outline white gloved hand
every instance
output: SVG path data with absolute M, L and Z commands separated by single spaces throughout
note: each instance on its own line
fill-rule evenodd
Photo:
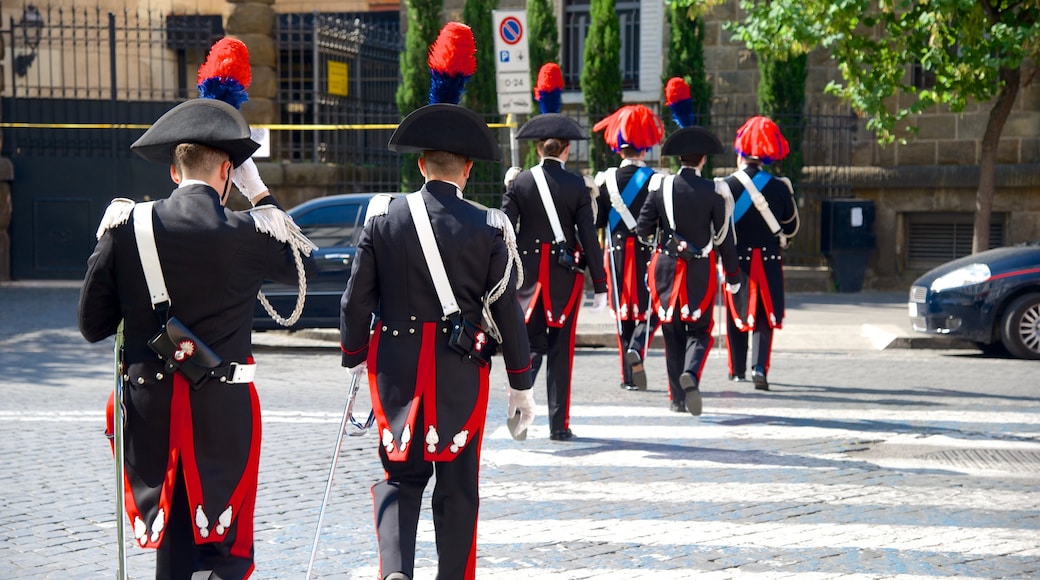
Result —
M 269 191 L 260 176 L 257 168 L 251 157 L 237 168 L 233 169 L 232 181 L 234 184 L 251 203 L 256 199 Z
M 590 312 L 594 313 L 603 311 L 607 305 L 607 293 L 603 292 L 594 294 L 594 295 L 591 307 L 589 309 Z
M 511 436 L 516 440 L 526 440 L 527 430 L 535 418 L 535 403 L 533 395 L 533 389 L 519 390 L 510 387 L 508 396 L 507 421 Z
M 352 376 L 363 376 L 367 374 L 367 361 L 363 361 L 363 362 L 353 367 L 348 367 L 348 373 Z
M 515 179 L 518 174 L 522 171 L 522 168 L 514 166 L 508 169 L 506 173 L 503 181 L 504 185 L 508 187 Z
M 738 282 L 733 284 L 727 283 L 725 286 L 725 290 L 730 294 L 736 294 L 741 288 L 741 283 Z

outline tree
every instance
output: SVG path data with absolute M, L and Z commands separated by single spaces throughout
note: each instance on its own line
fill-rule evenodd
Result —
M 669 35 L 666 67 L 662 79 L 662 86 L 667 84 L 668 78 L 681 77 L 689 85 L 697 125 L 711 127 L 711 105 L 713 90 L 707 78 L 704 57 L 704 42 L 705 24 L 700 12 L 672 4 L 667 7 L 666 13 L 669 27 Z M 661 116 L 668 127 L 676 125 L 669 114 Z M 708 162 L 710 168 L 711 160 L 710 156 Z M 710 176 L 710 169 L 706 174 Z
M 527 4 L 528 47 L 531 78 L 530 85 L 532 92 L 537 83 L 537 76 L 542 65 L 551 62 L 559 63 L 560 53 L 559 35 L 554 6 L 552 0 L 530 0 Z M 538 163 L 538 158 L 534 147 L 530 145 L 526 157 L 525 167 L 530 167 Z M 538 101 L 533 101 L 532 115 L 540 112 Z
M 404 0 L 407 17 L 407 26 L 405 40 L 405 48 L 399 57 L 401 76 L 401 82 L 397 89 L 395 101 L 402 118 L 416 109 L 428 104 L 428 96 L 430 85 L 430 75 L 427 59 L 429 47 L 436 39 L 441 27 L 441 13 L 443 6 L 443 0 Z M 423 182 L 416 163 L 416 154 L 404 155 L 401 178 L 401 191 L 414 191 Z
M 599 118 L 610 114 L 620 107 L 622 102 L 622 79 L 620 65 L 620 27 L 616 12 L 616 0 L 591 0 L 590 11 L 590 25 L 586 35 L 583 66 L 580 82 L 585 105 L 592 126 Z M 608 149 L 600 133 L 595 133 L 591 138 L 589 144 L 589 161 L 593 170 L 609 167 Z
M 764 55 L 758 57 L 759 81 L 757 99 L 760 113 L 774 119 L 789 143 L 791 153 L 778 164 L 778 171 L 796 183 L 800 180 L 804 156 L 802 148 L 805 125 L 804 107 L 805 103 L 805 86 L 807 71 L 807 54 L 782 56 Z
M 499 123 L 497 96 L 496 74 L 492 12 L 497 6 L 498 0 L 466 0 L 460 20 L 472 29 L 476 46 L 477 70 L 467 83 L 462 98 L 462 105 L 482 115 L 487 123 Z M 496 201 L 486 197 L 492 190 L 496 193 L 500 192 L 501 178 L 498 164 L 485 161 L 475 161 L 469 180 L 474 198 L 483 203 L 497 205 Z
M 925 2 L 906 0 L 741 0 L 740 5 L 748 18 L 731 26 L 755 53 L 770 55 L 804 54 L 818 46 L 829 50 L 841 73 L 843 82 L 831 82 L 827 89 L 868 117 L 868 125 L 882 145 L 904 138 L 899 121 L 939 104 L 955 112 L 964 111 L 969 102 L 991 103 L 987 123 L 982 139 L 974 226 L 973 253 L 987 249 L 999 141 L 1023 80 L 1024 62 L 1040 58 L 1040 4 L 1035 0 L 932 0 Z M 935 87 L 920 90 L 909 83 L 907 69 L 916 65 L 934 74 Z

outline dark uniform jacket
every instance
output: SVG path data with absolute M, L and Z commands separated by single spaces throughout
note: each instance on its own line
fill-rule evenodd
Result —
M 125 456 L 128 485 L 127 508 L 139 545 L 156 548 L 162 540 L 163 525 L 170 506 L 175 462 L 179 459 L 184 470 L 189 502 L 193 507 L 196 543 L 223 541 L 230 522 L 255 499 L 260 440 L 259 406 L 253 384 L 226 384 L 210 378 L 195 390 L 179 372 L 172 376 L 146 343 L 160 331 L 160 320 L 153 309 L 136 242 L 132 217 L 102 234 L 90 258 L 79 304 L 79 328 L 86 339 L 94 343 L 114 334 L 123 319 L 126 411 Z M 216 191 L 205 184 L 192 184 L 176 189 L 169 198 L 154 202 L 152 217 L 157 250 L 171 302 L 169 311 L 221 357 L 224 364 L 252 362 L 251 324 L 257 293 L 265 279 L 296 285 L 298 276 L 290 246 L 258 231 L 250 214 L 222 208 Z M 251 520 L 248 532 L 239 529 L 236 541 L 248 549 L 252 543 Z M 314 272 L 313 258 L 303 257 L 309 276 Z
M 614 274 L 611 278 L 611 283 L 617 283 L 617 290 L 611 289 L 610 297 L 614 306 L 614 310 L 621 320 L 645 320 L 649 301 L 649 295 L 646 283 L 647 268 L 652 255 L 652 249 L 641 242 L 635 232 L 627 227 L 623 220 L 618 220 L 616 225 L 610 233 L 610 246 L 603 249 L 613 252 Z M 600 186 L 600 193 L 598 197 L 597 228 L 608 228 L 612 208 L 609 189 L 605 183 Z M 641 166 L 637 164 L 623 162 L 616 172 L 619 193 L 623 193 L 628 183 Z M 647 197 L 651 177 L 643 185 L 628 206 L 633 217 L 638 220 L 641 209 Z M 608 269 L 610 266 L 609 255 L 605 255 Z M 616 303 L 616 298 L 620 298 L 620 305 Z
M 381 216 L 370 213 L 359 241 L 352 273 L 341 301 L 341 332 L 342 364 L 350 368 L 367 360 L 374 409 L 382 444 L 391 461 L 403 461 L 412 442 L 423 445 L 427 461 L 451 461 L 483 426 L 487 408 L 488 372 L 449 346 L 449 331 L 406 199 L 394 198 Z M 462 198 L 454 184 L 432 180 L 421 189 L 447 276 L 464 318 L 479 325 L 483 298 L 501 279 L 511 265 L 501 228 L 489 224 L 489 211 Z M 501 350 L 511 386 L 520 389 L 530 388 L 530 350 L 522 313 L 516 297 L 514 272 L 502 296 L 489 308 L 502 336 Z M 423 412 L 424 433 L 415 433 L 419 409 Z M 496 210 L 490 210 L 500 217 L 506 228 L 509 222 Z M 370 327 L 373 312 L 377 315 L 371 334 Z
M 721 258 L 728 283 L 736 283 L 739 279 L 732 231 L 728 228 L 725 198 L 717 192 L 713 182 L 697 175 L 694 168 L 683 167 L 674 178 L 672 195 L 673 215 L 678 236 L 671 230 L 665 204 L 665 188 L 663 184 L 669 177 L 660 180 L 661 186 L 650 191 L 637 221 L 637 233 L 644 238 L 656 237 L 658 244 L 650 266 L 649 283 L 653 307 L 662 322 L 670 322 L 677 318 L 687 322 L 696 322 L 706 313 L 710 316 L 717 286 L 715 266 L 716 248 Z M 685 242 L 687 248 L 695 257 L 689 260 L 681 258 L 675 250 L 676 244 L 668 243 L 674 236 L 679 244 Z M 655 235 L 659 227 L 661 235 Z
M 548 326 L 560 328 L 573 315 L 582 300 L 584 288 L 584 276 L 559 264 L 552 229 L 531 170 L 524 170 L 510 183 L 503 197 L 502 208 L 514 227 L 518 226 L 517 241 L 524 270 L 523 287 L 517 292 L 525 313 L 525 320 L 530 320 L 541 296 L 543 312 Z M 583 178 L 566 170 L 558 160 L 546 159 L 541 163 L 568 249 L 580 251 L 581 260 L 591 273 L 594 291 L 598 293 L 607 292 L 606 275 L 593 218 L 592 201 Z
M 770 230 L 760 213 L 752 204 L 735 223 L 736 246 L 741 275 L 741 287 L 736 295 L 727 295 L 727 301 L 738 329 L 748 331 L 753 328 L 757 319 L 765 318 L 773 328 L 781 328 L 785 307 L 781 246 L 779 237 Z M 773 177 L 760 190 L 785 235 L 793 235 L 799 226 L 793 194 L 785 178 Z M 740 197 L 749 195 L 739 180 L 731 175 L 725 179 L 735 202 L 739 205 Z M 762 169 L 752 164 L 743 170 L 752 179 Z M 757 312 L 757 298 L 760 298 L 766 312 Z

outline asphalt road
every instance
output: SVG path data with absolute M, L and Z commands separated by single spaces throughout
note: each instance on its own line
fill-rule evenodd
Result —
M 601 347 L 577 351 L 571 424 L 579 439 L 572 443 L 549 442 L 543 409 L 526 443 L 513 442 L 504 429 L 505 381 L 499 364 L 493 371 L 488 430 L 482 455 L 482 507 L 478 544 L 478 579 L 776 578 L 1025 578 L 1040 575 L 1040 385 L 1036 362 L 989 358 L 970 350 L 878 349 L 869 341 L 782 344 L 778 341 L 768 394 L 727 381 L 723 350 L 711 352 L 702 384 L 705 411 L 701 418 L 668 412 L 662 351 L 652 350 L 647 362 L 650 388 L 642 393 L 617 389 L 617 353 Z M 0 287 L 0 578 L 111 578 L 115 563 L 112 462 L 103 431 L 103 407 L 110 388 L 111 341 L 88 345 L 75 330 L 75 287 Z M 345 398 L 347 379 L 334 346 L 273 346 L 258 348 L 257 386 L 264 411 L 264 439 L 256 522 L 256 578 L 303 578 Z M 319 578 L 372 579 L 378 573 L 369 488 L 380 476 L 374 433 L 346 438 L 322 535 L 317 570 Z M 427 511 L 420 525 L 417 580 L 435 576 L 432 521 Z M 152 577 L 153 553 L 131 548 L 130 571 L 135 578 Z M 536 387 L 536 400 L 545 405 L 543 378 Z M 364 391 L 357 404 L 362 411 L 370 406 Z M 828 324 L 812 315 L 804 323 Z

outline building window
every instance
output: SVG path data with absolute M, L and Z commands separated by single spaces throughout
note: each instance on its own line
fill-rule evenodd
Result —
M 912 65 L 911 72 L 911 86 L 917 89 L 934 89 L 936 84 L 936 76 L 934 71 L 924 69 L 920 62 L 916 62 Z
M 584 62 L 585 41 L 590 22 L 590 0 L 564 0 L 563 13 L 563 31 L 562 66 L 566 90 L 580 90 L 580 78 Z M 640 0 L 619 0 L 616 4 L 616 11 L 619 22 L 621 42 L 620 60 L 623 89 L 639 89 L 639 76 Z
M 909 269 L 928 269 L 960 257 L 970 255 L 972 250 L 974 214 L 966 212 L 948 212 L 942 213 L 914 212 L 906 214 L 907 236 L 907 249 L 906 264 Z M 1006 213 L 992 212 L 988 246 L 995 248 L 1005 245 L 1005 233 Z

